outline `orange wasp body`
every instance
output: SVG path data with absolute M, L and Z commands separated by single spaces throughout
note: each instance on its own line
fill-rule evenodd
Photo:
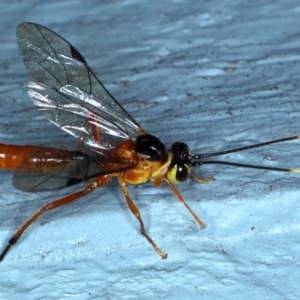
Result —
M 65 150 L 60 150 L 55 148 L 27 145 L 29 146 L 20 146 L 16 145 L 0 144 L 0 168 L 5 170 L 12 171 L 16 171 L 22 167 L 27 167 L 30 171 L 34 171 L 34 169 L 38 169 L 35 171 L 40 171 L 40 168 L 43 168 L 43 164 L 47 165 L 47 168 L 52 166 L 54 168 L 58 165 L 60 168 L 62 161 L 57 159 L 52 161 L 51 158 L 60 157 L 64 157 L 69 158 L 72 154 L 72 152 Z M 37 153 L 39 157 L 32 158 L 32 153 Z
M 149 181 L 158 187 L 165 181 L 177 198 L 186 208 L 201 228 L 206 226 L 186 203 L 175 185 L 187 179 L 189 175 L 201 183 L 213 180 L 213 178 L 200 179 L 195 173 L 193 167 L 211 163 L 268 170 L 299 173 L 299 169 L 291 169 L 253 165 L 224 161 L 207 160 L 208 158 L 282 142 L 299 139 L 299 135 L 269 141 L 253 145 L 212 153 L 192 155 L 187 145 L 181 142 L 175 142 L 168 151 L 162 142 L 156 137 L 147 133 L 137 123 L 111 95 L 97 78 L 79 52 L 62 37 L 45 27 L 31 23 L 21 23 L 17 30 L 17 40 L 24 63 L 33 78 L 28 85 L 29 96 L 51 122 L 70 134 L 78 138 L 78 146 L 76 151 L 64 150 L 48 147 L 6 145 L 0 143 L 0 169 L 14 171 L 13 183 L 16 188 L 26 191 L 33 192 L 58 189 L 85 181 L 90 181 L 84 189 L 49 203 L 34 212 L 20 227 L 11 238 L 0 254 L 0 263 L 12 245 L 16 243 L 26 229 L 43 213 L 76 200 L 88 194 L 97 188 L 106 184 L 113 178 L 117 179 L 129 208 L 139 222 L 141 233 L 164 260 L 168 256 L 160 249 L 146 231 L 139 211 L 129 195 L 127 184 L 142 184 Z

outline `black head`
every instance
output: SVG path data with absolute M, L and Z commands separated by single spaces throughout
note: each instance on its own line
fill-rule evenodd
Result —
M 186 180 L 190 173 L 191 167 L 192 167 L 191 160 L 191 156 L 189 148 L 187 145 L 181 142 L 175 142 L 171 147 L 170 152 L 173 157 L 167 173 L 168 178 L 172 183 L 177 184 L 181 182 Z

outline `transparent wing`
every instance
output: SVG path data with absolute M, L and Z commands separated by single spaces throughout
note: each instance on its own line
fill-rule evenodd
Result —
M 34 104 L 38 106 L 45 113 L 47 118 L 53 123 L 74 136 L 84 139 L 84 144 L 104 150 L 106 150 L 118 145 L 124 140 L 135 138 L 142 130 L 136 122 L 110 94 L 96 77 L 79 52 L 63 38 L 47 28 L 37 24 L 31 23 L 21 23 L 17 29 L 17 38 L 20 51 L 25 65 L 32 77 L 32 81 L 28 85 L 28 92 Z M 95 140 L 95 134 L 96 130 L 100 133 L 101 139 Z

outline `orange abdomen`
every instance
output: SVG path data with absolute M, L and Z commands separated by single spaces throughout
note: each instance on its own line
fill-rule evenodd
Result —
M 73 159 L 73 152 L 70 151 L 57 149 L 49 147 L 33 146 L 28 145 L 24 146 L 0 144 L 0 169 L 4 169 L 6 170 L 13 171 L 21 167 L 29 171 L 37 171 L 41 172 L 44 169 L 49 170 L 57 168 L 61 168 L 61 166 L 65 165 Z
M 14 145 L 0 144 L 0 167 L 1 169 L 12 170 L 12 171 L 18 168 L 23 161 L 25 157 L 27 157 L 29 152 L 33 150 L 31 149 L 35 147 L 33 146 L 18 146 Z

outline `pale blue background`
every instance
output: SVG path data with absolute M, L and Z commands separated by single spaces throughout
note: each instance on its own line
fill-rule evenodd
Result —
M 48 122 L 34 109 L 26 93 L 25 85 L 29 78 L 19 55 L 15 38 L 15 29 L 19 22 L 31 21 L 43 24 L 58 32 L 74 44 L 112 93 L 144 128 L 157 135 L 168 145 L 178 140 L 188 143 L 195 153 L 220 150 L 300 133 L 300 1 L 216 1 L 133 1 L 53 1 L 48 4 L 32 0 L 28 1 L 0 1 L 0 100 L 1 142 L 23 144 L 76 144 Z M 213 166 L 204 166 L 198 169 L 202 176 L 216 176 L 215 182 L 200 186 L 191 180 L 179 187 L 186 200 L 207 224 L 207 228 L 201 232 L 191 217 L 166 187 L 156 189 L 149 184 L 130 188 L 132 197 L 141 210 L 147 229 L 162 249 L 170 254 L 168 260 L 162 261 L 139 233 L 137 222 L 128 210 L 118 186 L 113 183 L 76 203 L 46 215 L 35 223 L 8 254 L 0 268 L 0 299 L 190 299 L 300 299 L 300 252 L 299 245 L 300 223 L 300 176 Z M 59 192 L 33 194 L 23 193 L 12 188 L 10 173 L 2 172 L 0 184 L 0 246 L 2 247 L 20 223 L 43 203 L 76 190 L 75 188 Z M 295 142 L 233 155 L 232 160 L 300 168 L 299 143 Z

